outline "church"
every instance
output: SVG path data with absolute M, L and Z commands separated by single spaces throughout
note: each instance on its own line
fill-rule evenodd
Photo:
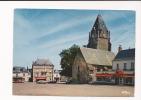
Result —
M 114 53 L 112 52 L 111 51 L 111 45 L 112 45 L 110 41 L 110 32 L 107 28 L 105 23 L 101 15 L 99 14 L 96 19 L 94 24 L 90 32 L 89 33 L 89 38 L 88 43 L 85 47 L 81 47 L 75 58 L 74 63 L 72 67 L 72 79 L 74 82 L 81 83 L 89 83 L 90 81 L 95 82 L 97 79 L 96 74 L 99 72 L 112 70 L 112 62 L 115 57 Z

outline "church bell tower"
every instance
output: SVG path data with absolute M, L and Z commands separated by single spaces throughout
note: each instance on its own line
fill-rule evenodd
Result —
M 88 48 L 99 49 L 109 51 L 111 51 L 111 47 L 110 36 L 110 31 L 107 29 L 106 24 L 105 24 L 101 15 L 98 15 L 94 24 L 90 32 L 89 33 L 89 40 L 87 46 Z

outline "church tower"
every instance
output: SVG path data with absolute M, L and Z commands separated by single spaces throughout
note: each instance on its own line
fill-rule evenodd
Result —
M 89 33 L 89 40 L 87 46 L 88 48 L 99 49 L 110 51 L 111 51 L 110 35 L 110 31 L 107 29 L 106 24 L 105 24 L 101 15 L 98 15 L 94 24 L 90 32 Z

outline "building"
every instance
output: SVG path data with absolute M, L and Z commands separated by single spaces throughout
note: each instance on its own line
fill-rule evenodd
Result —
M 72 67 L 72 79 L 80 83 L 87 83 L 91 81 L 93 81 L 93 82 L 97 80 L 97 76 L 96 78 L 97 73 L 101 72 L 102 73 L 103 71 L 107 71 L 112 70 L 112 60 L 113 60 L 115 56 L 113 52 L 97 49 L 86 48 L 82 47 L 84 48 L 80 48 L 78 53 L 77 54 L 75 58 L 74 63 Z
M 50 61 L 49 59 L 37 59 L 37 60 L 33 62 L 32 67 L 32 78 L 33 82 L 35 82 L 39 80 L 45 80 L 49 82 L 49 81 L 53 81 L 54 66 Z
M 75 58 L 74 63 L 72 69 L 72 78 L 74 81 L 78 81 L 80 83 L 87 83 L 91 81 L 94 82 L 100 79 L 100 78 L 104 71 L 112 70 L 112 60 L 113 60 L 115 56 L 113 52 L 111 52 L 110 32 L 107 28 L 105 23 L 101 15 L 98 15 L 94 24 L 90 32 L 89 33 L 89 38 L 87 46 L 84 46 L 88 48 L 80 48 L 80 49 Z
M 134 85 L 134 81 L 135 77 L 134 78 L 135 70 L 135 48 L 131 49 L 122 50 L 121 45 L 119 48 L 119 51 L 116 56 L 114 60 L 113 61 L 113 71 L 114 69 L 116 73 L 116 77 L 115 81 L 116 79 L 116 84 L 125 84 Z
M 26 82 L 29 81 L 29 80 L 31 76 L 31 73 L 28 71 L 29 70 L 24 67 L 14 66 L 13 69 L 13 82 L 17 82 L 15 83 L 20 82 L 18 83 L 22 82 Z
M 111 51 L 111 47 L 110 36 L 110 32 L 107 28 L 105 22 L 104 23 L 103 19 L 101 15 L 98 15 L 94 24 L 90 32 L 89 33 L 89 40 L 87 46 L 88 48 L 99 49 L 104 50 Z
M 61 79 L 60 70 L 54 70 L 54 73 L 53 78 L 55 82 L 60 82 Z

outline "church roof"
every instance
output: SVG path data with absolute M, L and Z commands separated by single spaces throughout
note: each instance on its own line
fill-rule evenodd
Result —
M 135 48 L 131 49 L 122 50 L 119 52 L 118 53 L 116 56 L 114 60 L 134 60 L 135 58 Z
M 97 29 L 101 29 L 105 31 L 109 31 L 108 30 L 104 21 L 101 15 L 99 14 L 97 17 L 93 27 L 95 27 Z
M 33 61 L 33 65 L 36 66 L 46 66 L 50 65 L 53 66 L 53 65 L 49 59 L 37 59 L 34 63 Z
M 113 60 L 115 56 L 114 53 L 113 53 L 109 51 L 102 50 L 98 49 L 84 48 L 85 47 L 81 48 L 80 49 L 82 54 L 86 62 L 86 63 L 95 65 L 99 65 L 112 66 L 112 60 Z

